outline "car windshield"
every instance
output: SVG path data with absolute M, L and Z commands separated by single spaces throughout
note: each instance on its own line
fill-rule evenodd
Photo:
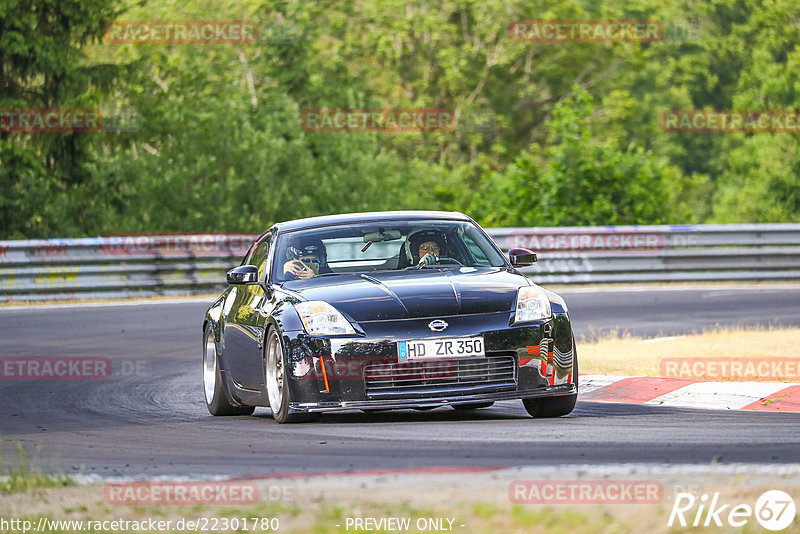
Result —
M 295 279 L 290 263 L 299 262 L 313 270 L 313 275 L 344 273 L 385 271 L 402 269 L 499 267 L 505 265 L 505 259 L 484 234 L 472 223 L 456 221 L 385 221 L 370 223 L 348 224 L 288 232 L 279 236 L 273 270 L 273 279 L 279 282 Z

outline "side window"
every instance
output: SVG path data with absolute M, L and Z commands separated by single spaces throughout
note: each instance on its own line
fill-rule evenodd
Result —
M 258 244 L 255 250 L 252 254 L 249 260 L 249 264 L 258 267 L 259 279 L 263 279 L 267 259 L 271 243 L 271 236 L 267 236 L 264 241 Z
M 469 235 L 462 231 L 459 231 L 460 234 L 469 251 L 473 258 L 476 265 L 485 266 L 489 266 L 490 262 L 482 250 Z
M 239 266 L 248 265 L 249 261 L 256 247 L 256 242 L 254 241 L 250 246 L 244 256 Z

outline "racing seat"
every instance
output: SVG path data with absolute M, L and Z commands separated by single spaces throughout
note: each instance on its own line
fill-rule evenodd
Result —
M 406 241 L 404 240 L 399 250 L 398 258 L 398 262 L 397 269 L 403 269 L 412 265 L 411 259 L 407 257 L 405 247 Z

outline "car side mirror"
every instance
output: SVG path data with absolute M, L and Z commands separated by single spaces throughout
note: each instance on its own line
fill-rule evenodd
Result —
M 258 267 L 251 265 L 244 265 L 232 269 L 227 272 L 227 283 L 235 285 L 245 285 L 258 283 Z
M 510 249 L 508 253 L 510 262 L 513 267 L 522 267 L 534 265 L 538 262 L 537 254 L 528 249 L 520 248 L 513 248 L 515 249 Z

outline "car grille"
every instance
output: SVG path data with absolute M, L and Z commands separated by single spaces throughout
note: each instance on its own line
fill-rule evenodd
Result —
M 420 361 L 397 363 L 372 363 L 364 365 L 364 380 L 367 399 L 404 398 L 414 398 L 438 396 L 449 396 L 512 390 L 516 389 L 517 377 L 516 372 L 517 366 L 515 357 L 510 355 L 494 356 L 489 355 L 484 358 L 472 358 Z

